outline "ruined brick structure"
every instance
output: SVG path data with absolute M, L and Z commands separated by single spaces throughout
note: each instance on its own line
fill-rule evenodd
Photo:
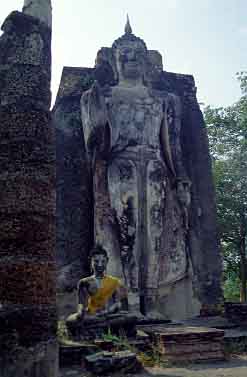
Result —
M 56 376 L 56 310 L 55 287 L 55 166 L 55 140 L 51 122 L 50 106 L 51 98 L 50 86 L 51 74 L 51 23 L 46 22 L 46 16 L 51 21 L 51 3 L 47 0 L 45 12 L 40 18 L 37 9 L 37 3 L 42 9 L 42 1 L 32 1 L 31 8 L 26 0 L 23 13 L 15 11 L 9 15 L 2 26 L 3 33 L 0 39 L 0 185 L 0 220 L 1 224 L 0 237 L 0 372 L 1 377 L 16 376 L 47 376 L 51 377 Z
M 157 51 L 148 50 L 144 42 L 133 34 L 128 21 L 123 36 L 115 41 L 111 48 L 103 48 L 98 52 L 95 68 L 64 68 L 59 90 L 53 112 L 53 117 L 57 135 L 57 259 L 59 267 L 58 290 L 65 292 L 73 289 L 78 279 L 88 273 L 87 259 L 89 248 L 93 242 L 101 242 L 111 255 L 112 263 L 109 272 L 120 276 L 128 286 L 130 295 L 145 315 L 151 308 L 171 318 L 183 318 L 195 315 L 216 313 L 222 301 L 221 280 L 221 259 L 217 240 L 214 192 L 206 129 L 196 96 L 195 82 L 193 76 L 171 73 L 163 70 L 162 57 Z

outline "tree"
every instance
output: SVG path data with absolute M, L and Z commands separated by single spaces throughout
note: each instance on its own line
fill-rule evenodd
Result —
M 218 218 L 219 234 L 224 257 L 225 276 L 227 281 L 239 280 L 240 284 L 240 301 L 243 302 L 247 301 L 247 74 L 243 72 L 238 76 L 243 94 L 239 101 L 230 107 L 224 108 L 215 108 L 207 107 L 204 112 L 206 122 L 208 130 L 210 149 L 213 162 L 213 169 L 216 192 L 217 214 Z

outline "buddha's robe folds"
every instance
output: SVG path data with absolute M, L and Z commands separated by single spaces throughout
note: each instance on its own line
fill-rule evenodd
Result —
M 183 223 L 183 214 L 178 198 L 175 182 L 185 175 L 182 163 L 180 141 L 180 104 L 177 97 L 168 93 L 163 96 L 157 94 L 145 87 L 131 88 L 113 87 L 110 94 L 104 97 L 96 85 L 95 87 L 83 94 L 81 101 L 81 110 L 85 140 L 89 150 L 94 157 L 95 240 L 101 243 L 111 256 L 111 261 L 108 267 L 109 272 L 124 279 L 125 284 L 131 292 L 138 295 L 156 295 L 160 283 L 173 283 L 184 277 L 187 271 L 187 257 L 185 241 L 186 233 Z M 167 111 L 169 107 L 173 110 L 173 122 L 168 126 Z M 112 218 L 116 221 L 117 225 L 111 226 L 106 220 Z M 122 275 L 118 270 L 122 266 Z M 106 158 L 103 152 L 108 151 Z

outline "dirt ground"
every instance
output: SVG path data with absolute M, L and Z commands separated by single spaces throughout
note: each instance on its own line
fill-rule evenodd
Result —
M 185 366 L 169 368 L 148 368 L 141 373 L 134 375 L 128 375 L 128 377 L 151 377 L 155 376 L 160 377 L 247 377 L 247 354 L 244 355 L 231 357 L 231 360 L 222 362 L 212 363 L 193 364 L 189 364 Z M 65 369 L 61 370 L 60 377 L 88 377 L 89 375 L 77 368 L 73 369 Z M 115 377 L 122 377 L 119 372 Z M 100 377 L 99 375 L 94 377 Z

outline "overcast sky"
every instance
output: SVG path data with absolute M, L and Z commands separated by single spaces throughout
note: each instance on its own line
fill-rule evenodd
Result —
M 215 106 L 226 106 L 231 104 L 239 98 L 240 91 L 236 76 L 236 72 L 247 69 L 247 0 L 121 0 L 53 0 L 53 72 L 52 89 L 54 98 L 57 91 L 63 66 L 74 66 L 89 67 L 93 66 L 97 51 L 102 47 L 111 46 L 113 41 L 123 34 L 127 11 L 129 15 L 134 34 L 144 39 L 149 49 L 157 49 L 163 55 L 164 70 L 180 73 L 193 74 L 198 88 L 198 101 Z M 22 10 L 23 0 L 1 0 L 0 9 L 0 19 L 1 23 L 12 10 Z

